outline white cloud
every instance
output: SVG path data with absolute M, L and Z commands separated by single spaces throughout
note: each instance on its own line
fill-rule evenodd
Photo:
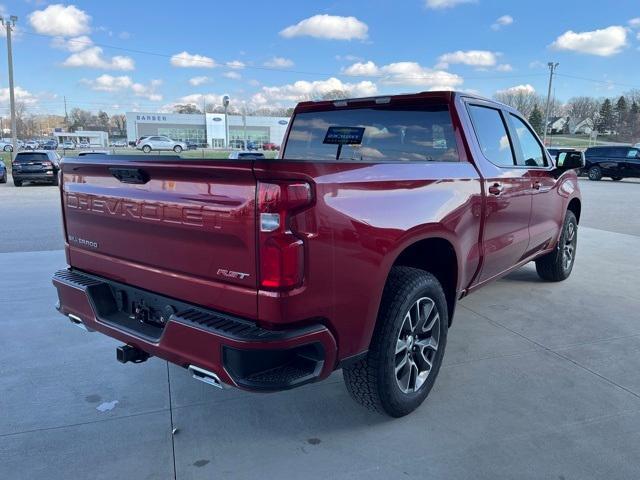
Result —
M 454 7 L 461 4 L 470 3 L 475 3 L 477 0 L 426 0 L 426 7 L 432 9 L 445 9 Z
M 605 28 L 592 31 L 582 32 L 574 32 L 570 30 L 558 37 L 550 46 L 557 50 L 563 50 L 600 56 L 610 56 L 618 53 L 627 45 L 627 29 L 621 26 L 612 26 Z
M 473 50 L 465 51 L 457 50 L 459 51 L 444 54 L 439 57 L 436 68 L 447 68 L 451 64 L 461 64 L 483 68 L 492 67 L 496 65 L 499 53 L 481 50 Z
M 234 71 L 224 72 L 223 76 L 230 79 L 237 80 L 241 79 L 242 77 L 238 72 Z
M 365 81 L 354 83 L 349 83 L 343 82 L 336 78 L 332 77 L 326 80 L 306 81 L 301 80 L 293 83 L 280 86 L 264 86 L 259 92 L 252 96 L 251 102 L 258 106 L 283 102 L 290 103 L 305 100 L 321 98 L 324 95 L 335 90 L 340 90 L 345 92 L 350 96 L 369 96 L 377 94 L 377 87 L 372 81 Z
M 505 26 L 511 25 L 514 21 L 513 17 L 509 15 L 504 15 L 496 19 L 496 20 L 491 26 L 492 29 L 497 31 L 498 30 Z
M 313 16 L 305 19 L 280 31 L 280 35 L 286 38 L 302 36 L 308 36 L 325 39 L 347 40 L 358 39 L 365 40 L 368 35 L 368 26 L 363 22 L 352 16 L 346 17 L 323 14 Z
M 206 76 L 197 76 L 189 79 L 189 83 L 193 86 L 199 86 L 204 84 L 210 82 L 210 78 Z
M 503 72 L 509 72 L 513 70 L 513 67 L 509 64 L 501 64 L 496 67 L 497 72 L 498 71 Z
M 508 93 L 513 94 L 523 93 L 528 94 L 535 93 L 535 89 L 532 85 L 528 84 L 519 85 L 507 88 L 508 89 L 499 90 L 495 93 L 502 94 Z
M 547 66 L 547 64 L 538 60 L 535 60 L 529 63 L 529 68 L 534 69 L 546 68 Z
M 37 96 L 29 91 L 17 85 L 14 89 L 14 94 L 16 102 L 25 104 L 27 106 L 31 105 L 32 106 L 36 104 L 38 100 Z M 0 104 L 8 104 L 10 99 L 9 92 L 9 88 L 0 88 Z
M 98 47 L 91 47 L 73 54 L 64 61 L 62 65 L 66 67 L 81 67 L 111 70 L 132 70 L 136 67 L 134 61 L 131 57 L 121 56 L 114 56 L 109 59 L 104 57 L 102 48 Z
M 177 104 L 191 104 L 195 106 L 201 110 L 203 103 L 210 104 L 216 106 L 222 105 L 222 97 L 225 95 L 221 95 L 212 93 L 208 93 L 206 94 L 192 94 L 180 97 L 175 103 L 167 105 L 164 108 L 168 111 L 173 110 L 173 107 Z
M 628 23 L 631 27 L 636 28 L 640 27 L 640 17 L 638 17 L 630 19 Z
M 88 86 L 93 90 L 105 92 L 123 92 L 130 91 L 134 96 L 146 98 L 151 101 L 162 101 L 162 95 L 155 90 L 162 84 L 162 80 L 153 80 L 147 85 L 135 82 L 128 76 L 115 76 L 104 74 L 92 80 L 82 79 L 80 82 Z
M 225 65 L 226 66 L 233 69 L 242 69 L 246 66 L 244 62 L 237 60 L 232 60 L 234 61 L 226 62 Z
M 292 60 L 282 57 L 274 57 L 263 64 L 265 67 L 274 68 L 287 68 L 291 67 L 295 64 Z
M 78 36 L 89 32 L 91 17 L 85 12 L 72 5 L 55 4 L 47 6 L 44 10 L 36 10 L 27 17 L 31 26 L 37 33 L 46 35 L 59 36 Z
M 429 88 L 433 90 L 450 90 L 463 83 L 462 77 L 445 71 L 432 69 L 422 66 L 415 62 L 397 62 L 378 67 L 372 60 L 366 62 L 358 62 L 350 66 L 343 70 L 345 74 L 355 76 L 365 76 L 381 77 L 380 82 L 387 85 L 397 85 L 416 86 Z
M 52 47 L 66 50 L 70 52 L 79 52 L 83 50 L 93 46 L 93 42 L 90 37 L 84 35 L 80 36 L 67 39 L 63 37 L 55 37 L 51 43 Z
M 172 56 L 170 62 L 172 66 L 182 68 L 212 68 L 216 66 L 216 62 L 212 58 L 196 54 L 191 54 L 186 51 L 181 52 Z

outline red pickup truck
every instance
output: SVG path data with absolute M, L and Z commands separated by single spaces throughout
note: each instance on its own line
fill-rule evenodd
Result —
M 336 369 L 342 369 L 348 392 L 362 405 L 395 417 L 405 415 L 421 404 L 431 389 L 440 368 L 457 299 L 533 260 L 542 280 L 565 280 L 573 269 L 581 202 L 575 169 L 583 167 L 581 154 L 563 153 L 553 160 L 520 113 L 504 105 L 460 92 L 431 92 L 407 95 L 300 103 L 296 108 L 278 159 L 208 160 L 161 156 L 112 156 L 63 159 L 60 177 L 68 268 L 52 278 L 59 295 L 58 310 L 79 326 L 104 333 L 125 343 L 117 351 L 118 360 L 140 362 L 153 355 L 187 368 L 195 378 L 216 386 L 228 385 L 260 392 L 288 389 L 326 378 Z

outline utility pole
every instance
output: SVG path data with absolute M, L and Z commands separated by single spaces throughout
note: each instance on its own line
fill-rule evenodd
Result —
M 548 61 L 548 65 L 550 72 L 548 87 L 548 91 L 546 103 L 545 114 L 545 118 L 543 134 L 543 143 L 546 147 L 547 134 L 550 109 L 550 104 L 552 87 L 553 77 L 555 70 L 559 65 L 559 63 L 549 62 Z
M 17 16 L 12 15 L 8 19 L 0 18 L 0 21 L 6 29 L 7 46 L 8 56 L 8 71 L 9 83 L 10 103 L 11 121 L 12 143 L 12 161 L 14 160 L 18 150 L 17 139 L 17 124 L 15 110 L 15 95 L 14 90 L 13 67 L 12 42 L 12 32 L 16 22 L 18 20 Z
M 64 101 L 65 120 L 65 128 L 68 133 L 69 128 L 68 123 L 67 104 L 66 100 L 66 96 L 63 97 Z

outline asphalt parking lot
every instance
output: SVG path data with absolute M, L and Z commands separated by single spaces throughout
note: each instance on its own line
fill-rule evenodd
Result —
M 429 399 L 415 413 L 396 421 L 364 411 L 349 398 L 339 372 L 323 382 L 280 394 L 258 395 L 230 389 L 219 391 L 192 380 L 185 371 L 154 358 L 140 365 L 121 365 L 115 361 L 116 341 L 75 328 L 52 308 L 57 298 L 49 280 L 53 271 L 65 266 L 57 191 L 56 187 L 0 185 L 0 304 L 0 479 L 93 479 L 134 478 L 159 479 L 264 478 L 355 478 L 538 479 L 640 479 L 640 271 L 640 182 L 581 181 L 584 202 L 576 264 L 571 279 L 559 284 L 542 283 L 530 264 L 462 301 L 450 332 L 444 366 Z

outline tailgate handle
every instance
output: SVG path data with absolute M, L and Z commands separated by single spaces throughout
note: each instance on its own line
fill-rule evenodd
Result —
M 137 168 L 124 168 L 112 167 L 108 169 L 112 175 L 120 181 L 124 183 L 133 184 L 143 184 L 147 183 L 150 179 L 149 174 L 145 171 L 141 169 Z

